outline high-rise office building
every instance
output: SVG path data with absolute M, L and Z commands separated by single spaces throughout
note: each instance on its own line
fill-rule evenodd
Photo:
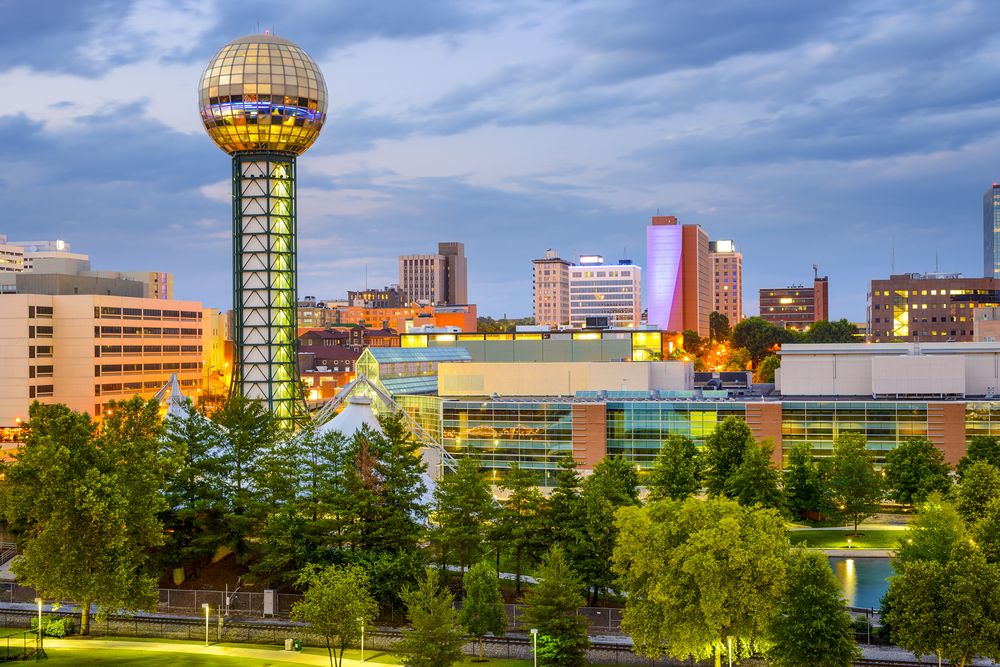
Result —
M 653 216 L 651 224 L 647 229 L 647 291 L 648 323 L 669 331 L 693 330 L 703 337 L 709 335 L 709 316 L 713 309 L 713 275 L 708 236 L 698 225 L 679 225 L 676 216 Z
M 574 327 L 587 327 L 589 317 L 592 321 L 606 318 L 609 325 L 614 328 L 637 327 L 641 320 L 641 297 L 642 269 L 627 260 L 622 260 L 617 264 L 604 264 L 603 257 L 597 255 L 581 256 L 579 265 L 569 266 L 569 307 L 570 325 Z
M 828 304 L 828 277 L 821 277 L 816 273 L 812 287 L 806 287 L 802 285 L 779 288 L 763 288 L 759 290 L 759 312 L 762 319 L 780 327 L 802 331 L 808 329 L 813 323 L 829 319 Z
M 963 278 L 960 273 L 892 274 L 888 279 L 872 280 L 869 294 L 868 323 L 869 338 L 875 342 L 973 341 L 975 337 L 974 317 L 976 308 L 989 308 L 1000 306 L 1000 278 Z
M 569 297 L 569 269 L 571 262 L 562 258 L 552 249 L 548 249 L 543 258 L 533 260 L 533 284 L 534 324 L 554 326 L 568 325 L 570 320 Z
M 984 226 L 983 232 L 984 248 L 984 277 L 993 278 L 1000 278 L 1000 183 L 994 182 L 984 195 L 983 202 L 984 212 L 983 216 Z
M 427 302 L 434 304 L 463 305 L 468 304 L 467 273 L 467 260 L 464 254 L 464 244 L 457 242 L 443 242 L 439 243 L 438 254 L 406 255 L 399 257 L 399 284 L 410 301 Z
M 743 294 L 742 271 L 742 254 L 736 250 L 734 243 L 730 240 L 710 241 L 709 245 L 711 261 L 713 268 L 713 310 L 726 316 L 732 326 L 743 320 L 742 301 Z

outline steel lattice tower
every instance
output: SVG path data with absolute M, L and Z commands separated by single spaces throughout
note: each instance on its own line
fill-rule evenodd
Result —
M 222 48 L 205 69 L 200 87 L 200 110 L 207 131 L 218 146 L 232 156 L 235 373 L 231 391 L 264 402 L 281 423 L 289 427 L 306 418 L 306 411 L 297 364 L 296 158 L 316 140 L 326 117 L 327 89 L 319 67 L 301 48 L 286 40 L 266 34 L 240 38 Z

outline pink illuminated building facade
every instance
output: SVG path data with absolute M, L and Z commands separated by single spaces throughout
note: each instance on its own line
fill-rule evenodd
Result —
M 701 337 L 709 334 L 709 316 L 713 309 L 712 269 L 708 236 L 698 225 L 679 225 L 676 216 L 654 216 L 647 230 L 647 260 L 646 264 L 648 323 L 666 331 L 695 330 Z

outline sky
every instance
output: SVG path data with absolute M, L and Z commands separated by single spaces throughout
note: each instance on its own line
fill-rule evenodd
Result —
M 745 310 L 756 314 L 758 288 L 809 283 L 814 262 L 830 279 L 830 316 L 863 322 L 869 281 L 896 272 L 950 271 L 982 275 L 982 194 L 1000 173 L 1000 15 L 989 0 L 803 2 L 799 0 L 498 1 L 330 0 L 312 3 L 89 0 L 0 0 L 0 87 L 9 97 L 0 108 L 0 232 L 13 240 L 65 239 L 98 269 L 170 271 L 175 275 L 175 296 L 227 309 L 231 302 L 230 163 L 206 136 L 197 113 L 197 86 L 205 63 L 231 39 L 268 29 L 301 45 L 324 71 L 331 101 L 327 123 L 317 143 L 299 159 L 299 294 L 342 299 L 347 290 L 397 283 L 397 255 L 434 252 L 438 241 L 464 241 L 469 262 L 469 296 L 483 315 L 531 315 L 531 260 L 551 247 L 567 258 L 593 253 L 645 263 L 645 227 L 657 212 L 703 227 L 713 239 L 733 239 L 744 255 Z

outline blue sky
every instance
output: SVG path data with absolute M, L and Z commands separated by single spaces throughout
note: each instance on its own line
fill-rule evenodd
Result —
M 863 319 L 868 280 L 888 275 L 894 248 L 896 272 L 940 270 L 982 274 L 982 193 L 1000 174 L 1000 16 L 988 1 L 921 2 L 677 1 L 430 2 L 361 0 L 309 3 L 244 2 L 0 0 L 0 86 L 9 100 L 0 110 L 2 232 L 13 239 L 64 238 L 102 269 L 172 271 L 176 296 L 226 308 L 230 303 L 229 160 L 202 131 L 196 108 L 197 80 L 210 56 L 229 40 L 267 27 L 301 45 L 321 64 L 333 100 L 328 122 L 317 144 L 300 159 L 300 293 L 330 299 L 363 285 L 366 266 L 370 287 L 397 281 L 397 255 L 431 251 L 439 239 L 464 241 L 469 258 L 471 298 L 484 314 L 531 314 L 531 260 L 551 246 L 567 257 L 593 252 L 645 262 L 644 228 L 657 210 L 703 226 L 712 238 L 733 238 L 744 254 L 746 311 L 757 312 L 756 289 L 808 281 L 813 262 L 831 278 L 831 316 Z

